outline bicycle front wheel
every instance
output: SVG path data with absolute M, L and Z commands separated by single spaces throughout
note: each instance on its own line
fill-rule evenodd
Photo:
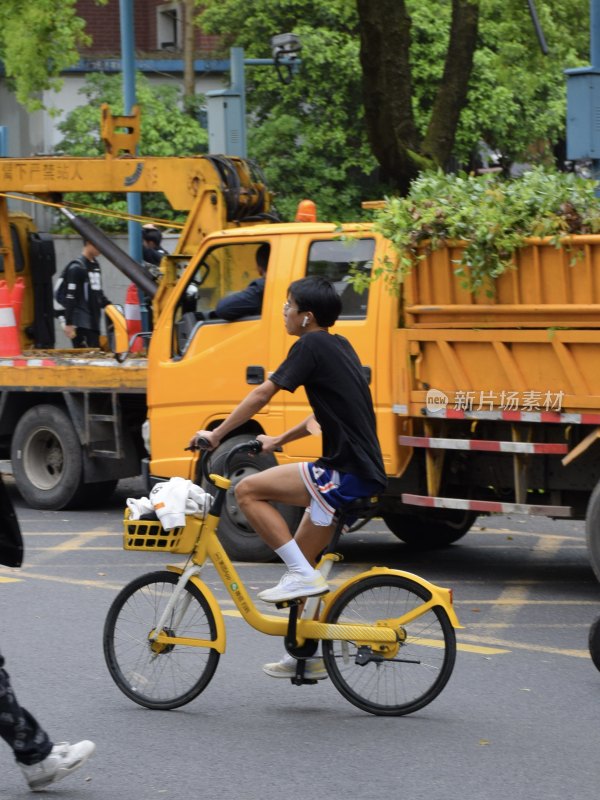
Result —
M 399 632 L 400 642 L 397 651 L 388 657 L 378 655 L 367 647 L 353 642 L 322 640 L 324 661 L 331 680 L 344 697 L 358 707 L 372 714 L 394 716 L 409 714 L 427 705 L 443 690 L 453 670 L 456 654 L 456 642 L 454 629 L 444 608 L 434 606 L 402 627 Z M 374 625 L 379 621 L 400 617 L 417 608 L 430 599 L 430 592 L 418 583 L 402 576 L 381 575 L 363 579 L 352 585 L 335 600 L 325 620 L 330 623 Z
M 215 649 L 177 645 L 158 645 L 150 640 L 150 634 L 154 631 L 165 607 L 174 592 L 179 576 L 164 570 L 141 576 L 124 587 L 112 603 L 105 622 L 103 640 L 105 658 L 110 674 L 121 691 L 136 703 L 151 709 L 173 709 L 188 703 L 201 693 L 212 678 L 219 660 L 219 654 Z M 214 616 L 204 595 L 193 583 L 188 582 L 162 630 L 170 635 L 211 640 L 216 639 L 216 626 Z

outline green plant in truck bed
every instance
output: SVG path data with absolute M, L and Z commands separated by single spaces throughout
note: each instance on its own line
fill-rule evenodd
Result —
M 449 243 L 463 242 L 464 247 L 454 269 L 466 288 L 476 294 L 484 288 L 489 278 L 493 279 L 514 266 L 514 252 L 533 237 L 549 238 L 556 247 L 569 246 L 569 236 L 576 234 L 594 234 L 600 232 L 600 199 L 595 196 L 595 182 L 570 173 L 562 173 L 535 168 L 517 178 L 505 179 L 497 175 L 445 174 L 438 172 L 425 172 L 414 181 L 407 197 L 386 197 L 385 206 L 375 212 L 375 228 L 391 241 L 398 256 L 397 261 L 384 263 L 375 269 L 375 277 L 383 276 L 388 283 L 397 287 L 425 252 L 440 248 Z

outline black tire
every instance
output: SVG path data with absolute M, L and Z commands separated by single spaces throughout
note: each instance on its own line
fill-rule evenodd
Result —
M 393 534 L 412 547 L 427 550 L 446 546 L 459 540 L 469 531 L 477 517 L 476 513 L 468 511 L 460 511 L 436 509 L 424 515 L 419 515 L 407 513 L 383 513 L 383 520 Z
M 220 655 L 215 649 L 167 645 L 160 654 L 152 651 L 148 637 L 155 626 L 178 581 L 179 576 L 166 571 L 159 571 L 141 576 L 129 583 L 112 602 L 105 623 L 103 637 L 104 656 L 111 676 L 121 691 L 136 703 L 150 709 L 169 710 L 187 704 L 201 693 L 209 683 L 218 665 Z M 208 639 L 216 638 L 216 623 L 208 602 L 196 586 L 189 581 L 179 603 L 190 602 L 175 632 L 178 636 Z
M 590 497 L 587 509 L 585 522 L 587 547 L 589 560 L 597 580 L 600 581 L 600 483 L 597 484 Z
M 597 669 L 600 670 L 600 617 L 598 617 L 592 624 L 590 628 L 588 640 L 590 654 L 593 662 Z
M 241 453 L 234 458 L 230 468 L 231 488 L 228 490 L 218 528 L 218 536 L 228 555 L 232 560 L 255 562 L 267 562 L 276 559 L 273 551 L 255 532 L 238 506 L 235 496 L 235 487 L 240 480 L 248 475 L 263 471 L 277 465 L 276 458 L 271 454 L 252 455 L 247 453 Z M 225 460 L 233 448 L 243 442 L 249 441 L 252 437 L 247 434 L 232 437 L 223 442 L 210 456 L 210 472 L 223 475 Z M 303 509 L 276 503 L 275 507 L 281 513 L 293 535 L 302 517 Z M 210 484 L 203 484 L 203 488 L 214 494 L 215 488 Z
M 333 683 L 343 696 L 356 706 L 372 714 L 386 716 L 400 716 L 419 710 L 436 698 L 445 686 L 453 670 L 456 656 L 456 642 L 454 629 L 444 609 L 436 606 L 403 627 L 403 639 L 396 654 L 392 658 L 370 661 L 363 666 L 355 661 L 360 648 L 353 642 L 322 641 L 323 657 L 328 673 Z M 402 615 L 430 600 L 430 594 L 426 588 L 411 580 L 400 576 L 379 575 L 364 579 L 350 586 L 333 603 L 325 621 L 332 623 L 368 624 Z
M 118 483 L 118 479 L 111 479 L 94 483 L 84 484 L 78 492 L 76 498 L 78 506 L 84 506 L 87 508 L 104 508 L 114 491 Z
M 34 407 L 25 412 L 17 424 L 12 438 L 10 455 L 16 484 L 25 502 L 31 507 L 41 509 L 62 509 L 79 503 L 79 493 L 83 486 L 83 456 L 80 442 L 71 420 L 61 408 L 48 404 Z

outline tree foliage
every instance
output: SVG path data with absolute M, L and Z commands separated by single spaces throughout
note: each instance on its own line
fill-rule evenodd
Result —
M 499 154 L 506 166 L 515 161 L 552 161 L 552 145 L 564 143 L 565 117 L 565 68 L 585 64 L 589 45 L 589 0 L 537 0 L 536 7 L 551 52 L 542 56 L 524 0 L 364 0 L 256 0 L 250 5 L 233 0 L 202 0 L 206 9 L 198 18 L 203 29 L 223 35 L 225 46 L 244 46 L 248 58 L 270 56 L 269 37 L 287 30 L 302 38 L 301 67 L 289 86 L 280 85 L 272 68 L 246 68 L 247 100 L 251 121 L 250 154 L 260 162 L 272 187 L 280 193 L 279 206 L 286 216 L 292 216 L 296 201 L 309 194 L 320 206 L 320 216 L 338 219 L 358 218 L 360 201 L 377 197 L 393 186 L 406 185 L 424 166 L 439 165 L 445 169 L 477 166 L 482 141 Z M 362 58 L 367 73 L 370 63 L 388 70 L 388 80 L 377 89 L 361 71 L 359 42 L 372 14 L 382 37 Z M 380 138 L 393 131 L 400 175 L 376 169 L 383 161 Z M 462 76 L 447 72 L 461 54 L 466 29 L 474 46 L 471 65 L 463 65 Z M 457 6 L 463 11 L 463 24 L 451 47 L 451 32 Z M 368 140 L 364 106 L 378 121 Z
M 249 114 L 249 154 L 263 169 L 270 187 L 277 193 L 277 207 L 284 218 L 293 219 L 297 203 L 307 197 L 316 201 L 320 218 L 344 219 L 360 217 L 360 200 L 366 196 L 379 195 L 379 187 L 374 184 L 373 175 L 377 165 L 367 140 L 361 96 L 361 73 L 359 61 L 358 21 L 354 0 L 291 0 L 285 3 L 263 0 L 243 4 L 235 0 L 209 0 L 199 20 L 203 30 L 222 34 L 226 50 L 231 45 L 244 46 L 246 58 L 271 58 L 270 38 L 277 33 L 288 32 L 299 34 L 302 43 L 301 65 L 289 84 L 281 83 L 274 66 L 246 67 L 247 103 Z
M 136 89 L 137 101 L 141 109 L 141 139 L 139 149 L 140 155 L 159 156 L 177 156 L 194 155 L 206 152 L 208 138 L 206 130 L 202 128 L 197 118 L 183 112 L 182 89 L 174 84 L 153 84 L 140 73 L 136 77 Z M 58 152 L 73 156 L 85 156 L 102 155 L 104 150 L 100 135 L 100 108 L 102 103 L 108 103 L 114 115 L 123 114 L 122 84 L 120 75 L 91 74 L 81 91 L 86 102 L 70 112 L 58 126 L 63 136 L 57 147 Z M 69 199 L 95 207 L 107 208 L 118 213 L 126 212 L 126 197 L 122 194 L 95 193 L 86 195 L 78 194 Z M 182 221 L 182 216 L 173 211 L 162 194 L 143 193 L 142 197 L 143 213 L 150 216 Z M 103 225 L 103 229 L 115 231 L 124 228 L 124 220 L 107 218 Z M 203 97 L 196 97 L 198 108 L 203 101 Z
M 527 237 L 549 237 L 556 246 L 569 243 L 563 238 L 573 234 L 597 234 L 600 230 L 600 201 L 595 194 L 596 182 L 573 174 L 535 167 L 517 178 L 508 180 L 497 174 L 476 175 L 463 173 L 423 172 L 412 184 L 406 197 L 391 197 L 375 215 L 375 226 L 392 244 L 398 255 L 397 263 L 380 264 L 375 271 L 396 289 L 417 260 L 423 257 L 423 249 L 432 250 L 460 240 L 465 247 L 455 262 L 455 272 L 461 279 L 464 286 L 475 293 L 493 293 L 492 280 L 514 266 L 513 257 L 516 249 L 523 246 Z
M 61 71 L 79 61 L 78 48 L 89 44 L 91 40 L 85 32 L 85 23 L 76 13 L 76 0 L 1 0 L 0 5 L 0 59 L 3 63 L 7 78 L 15 93 L 18 101 L 30 111 L 43 107 L 39 92 L 48 89 L 58 89 L 62 83 L 60 76 Z M 107 0 L 96 0 L 101 4 Z
M 589 42 L 589 0 L 537 0 L 536 5 L 549 50 L 548 55 L 542 55 L 526 5 L 522 0 L 480 0 L 481 9 L 478 44 L 465 108 L 462 112 L 454 149 L 454 157 L 460 163 L 470 166 L 479 141 L 484 141 L 494 150 L 499 152 L 505 164 L 518 161 L 553 162 L 553 147 L 564 146 L 566 115 L 566 91 L 565 68 L 580 66 L 588 62 Z

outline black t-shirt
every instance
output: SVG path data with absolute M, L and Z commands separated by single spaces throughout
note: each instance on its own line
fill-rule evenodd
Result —
M 261 277 L 252 281 L 245 289 L 222 298 L 217 304 L 214 311 L 214 316 L 229 321 L 233 321 L 245 316 L 260 315 L 261 311 L 265 284 L 265 278 Z
M 286 359 L 269 378 L 278 386 L 293 393 L 299 386 L 304 386 L 311 406 L 322 431 L 323 455 L 316 463 L 320 466 L 352 474 L 363 479 L 374 480 L 385 488 L 386 476 L 376 430 L 375 416 L 370 392 L 359 358 L 346 338 L 320 330 L 302 335 L 292 346 Z

